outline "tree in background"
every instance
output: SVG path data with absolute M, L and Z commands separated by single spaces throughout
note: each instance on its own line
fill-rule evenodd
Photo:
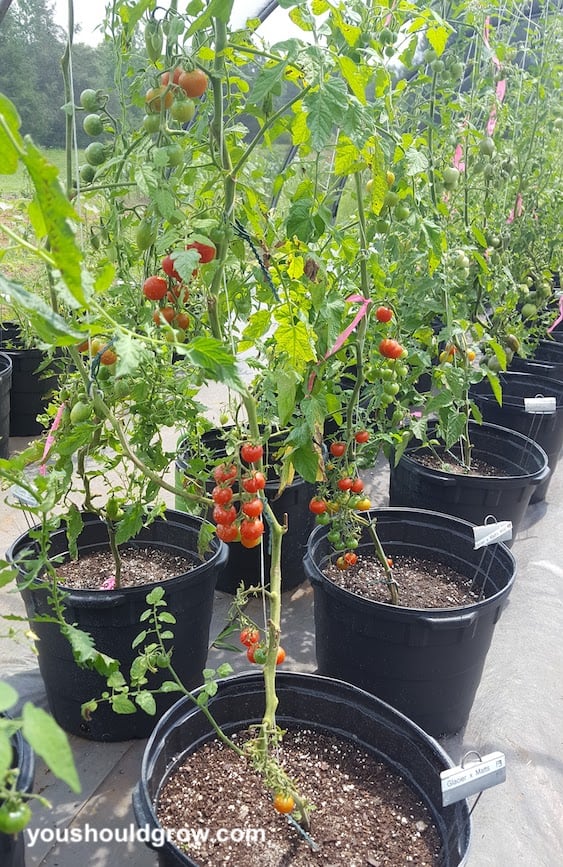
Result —
M 44 147 L 64 147 L 65 127 L 63 109 L 61 60 L 67 35 L 54 21 L 53 5 L 47 0 L 13 0 L 0 23 L 0 56 L 3 60 L 0 75 L 0 90 L 17 104 L 22 122 L 22 132 L 33 136 L 35 142 Z M 76 42 L 73 51 L 73 70 L 75 99 L 94 80 L 96 87 L 111 87 L 111 80 L 108 46 L 101 45 L 96 47 Z M 84 147 L 89 141 L 79 126 L 77 133 L 79 146 Z

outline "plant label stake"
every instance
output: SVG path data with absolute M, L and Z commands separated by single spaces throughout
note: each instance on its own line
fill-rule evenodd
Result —
M 459 766 L 440 772 L 442 799 L 443 806 L 447 806 L 505 781 L 506 777 L 506 767 L 505 756 L 502 752 L 496 751 L 481 757 L 476 751 L 471 751 L 464 756 Z M 469 755 L 476 755 L 478 760 L 469 762 L 467 760 Z
M 528 413 L 534 413 L 551 414 L 556 412 L 556 397 L 534 397 L 532 398 L 524 398 L 524 410 Z
M 512 521 L 500 521 L 492 523 L 487 523 L 473 527 L 474 539 L 474 550 L 487 546 L 492 543 L 506 541 L 512 538 Z

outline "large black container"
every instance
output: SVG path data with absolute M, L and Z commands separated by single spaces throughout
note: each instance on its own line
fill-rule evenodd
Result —
M 28 348 L 23 343 L 19 326 L 15 323 L 4 322 L 0 326 L 0 349 L 12 359 L 12 385 L 10 415 L 10 436 L 32 436 L 40 434 L 44 429 L 36 417 L 44 411 L 46 398 L 49 392 L 56 387 L 57 377 L 38 370 L 47 358 L 40 349 Z
M 498 402 L 487 379 L 470 387 L 470 396 L 478 406 L 485 420 L 495 424 L 499 424 L 530 437 L 543 448 L 547 455 L 551 472 L 555 470 L 563 443 L 563 382 L 554 379 L 521 372 L 507 372 L 499 375 L 502 392 L 502 407 Z M 555 398 L 556 410 L 552 413 L 525 412 L 524 399 L 540 396 Z M 531 498 L 532 503 L 543 500 L 548 492 L 549 478 L 537 487 Z
M 557 339 L 547 339 L 539 341 L 534 353 L 534 359 L 541 362 L 545 362 L 557 364 L 563 364 L 563 344 Z M 562 332 L 553 332 L 556 334 Z
M 276 721 L 283 729 L 304 727 L 332 734 L 356 744 L 396 770 L 425 802 L 443 840 L 443 867 L 458 867 L 467 863 L 471 829 L 466 801 L 446 807 L 442 807 L 439 773 L 451 766 L 451 760 L 436 742 L 404 716 L 371 695 L 346 683 L 314 675 L 280 672 L 275 680 L 279 702 Z M 202 713 L 187 700 L 180 700 L 157 725 L 146 746 L 141 769 L 141 779 L 134 792 L 133 802 L 137 825 L 152 832 L 160 828 L 154 806 L 163 783 L 182 760 L 212 738 L 213 731 Z M 220 682 L 218 692 L 210 702 L 210 711 L 228 735 L 261 721 L 264 705 L 264 688 L 261 673 L 234 676 Z M 157 851 L 160 867 L 198 867 L 195 861 L 166 841 Z M 248 863 L 248 855 L 241 853 L 239 864 Z
M 480 476 L 460 474 L 426 467 L 415 458 L 417 454 L 430 452 L 417 441 L 411 443 L 395 466 L 392 460 L 390 470 L 390 505 L 432 509 L 458 517 L 476 524 L 482 524 L 489 515 L 512 522 L 514 537 L 535 489 L 548 478 L 550 472 L 546 455 L 536 442 L 515 431 L 496 425 L 470 422 L 470 433 L 473 457 L 488 461 L 508 476 Z
M 297 475 L 278 497 L 279 479 L 269 474 L 265 490 L 265 494 L 277 519 L 282 522 L 286 514 L 289 529 L 282 542 L 281 570 L 282 570 L 282 591 L 291 590 L 305 580 L 302 564 L 308 537 L 315 524 L 314 516 L 307 507 L 315 491 L 315 487 Z M 222 571 L 217 584 L 217 590 L 234 594 L 242 582 L 247 587 L 261 584 L 261 547 L 247 549 L 235 541 L 229 545 L 230 550 L 228 568 Z M 214 429 L 203 435 L 201 439 L 204 449 L 210 450 L 217 462 L 226 458 L 225 442 L 220 430 Z M 176 467 L 177 481 L 180 486 L 191 459 L 191 452 L 186 440 L 179 443 Z M 270 558 L 269 553 L 269 531 L 266 520 L 263 545 L 265 582 L 269 583 Z M 177 496 L 175 504 L 177 509 L 186 509 L 188 504 Z M 211 476 L 206 488 L 209 494 L 215 483 Z M 275 439 L 269 444 L 275 448 Z
M 19 729 L 12 738 L 14 758 L 13 766 L 19 770 L 17 788 L 21 793 L 30 793 L 33 787 L 35 764 L 34 753 Z M 25 867 L 25 849 L 24 834 L 8 835 L 0 832 L 0 867 Z
M 216 580 L 228 557 L 228 548 L 215 537 L 204 560 L 199 557 L 197 543 L 202 519 L 168 509 L 164 519 L 158 519 L 134 538 L 132 544 L 164 550 L 200 560 L 200 564 L 190 571 L 166 581 L 163 585 L 169 612 L 176 618 L 173 661 L 174 668 L 186 687 L 192 688 L 201 682 L 201 674 L 206 662 Z M 156 719 L 139 709 L 134 715 L 116 715 L 106 703 L 101 703 L 89 721 L 81 719 L 81 704 L 99 696 L 106 688 L 104 679 L 95 672 L 79 668 L 74 661 L 69 643 L 61 634 L 57 624 L 34 621 L 36 615 L 52 614 L 47 599 L 47 587 L 20 588 L 32 627 L 39 640 L 37 644 L 39 666 L 45 686 L 50 709 L 55 719 L 67 732 L 98 741 L 114 741 L 148 737 Z M 139 587 L 108 591 L 68 591 L 65 602 L 65 619 L 91 635 L 98 650 L 120 661 L 122 670 L 127 678 L 131 663 L 139 651 L 132 649 L 132 643 L 142 628 L 139 617 L 147 607 L 146 596 L 155 585 L 147 584 Z M 79 553 L 83 555 L 108 548 L 106 526 L 94 515 L 84 514 L 85 527 L 78 540 Z M 34 550 L 35 544 L 26 532 L 16 540 L 7 553 L 7 560 L 17 563 L 25 551 Z M 67 556 L 68 544 L 64 528 L 52 534 L 51 554 Z M 170 707 L 177 696 L 173 694 L 157 695 L 157 717 Z M 170 678 L 165 671 L 149 676 L 149 689 Z
M 10 393 L 12 377 L 12 362 L 9 356 L 5 352 L 0 352 L 0 458 L 9 458 L 10 412 Z
M 372 693 L 401 711 L 433 736 L 451 735 L 462 729 L 466 724 L 480 680 L 495 626 L 506 603 L 513 584 L 516 570 L 514 557 L 504 544 L 494 544 L 485 549 L 475 549 L 472 524 L 435 512 L 413 509 L 383 508 L 369 513 L 377 519 L 377 531 L 386 553 L 393 558 L 400 554 L 439 561 L 474 579 L 474 586 L 484 595 L 482 600 L 464 607 L 424 610 L 371 601 L 338 587 L 323 574 L 323 569 L 335 553 L 327 538 L 327 527 L 319 527 L 311 534 L 305 564 L 306 572 L 313 584 L 317 665 L 318 673 L 348 681 Z M 358 553 L 373 554 L 373 543 L 365 530 Z
M 534 358 L 523 358 L 515 355 L 509 367 L 510 372 L 514 371 L 528 373 L 536 376 L 545 377 L 563 382 L 563 357 L 560 362 L 555 361 L 541 360 Z

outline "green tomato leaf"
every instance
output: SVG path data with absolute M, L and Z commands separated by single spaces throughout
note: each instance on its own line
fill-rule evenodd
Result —
M 124 694 L 117 694 L 111 698 L 111 703 L 113 711 L 118 714 L 127 715 L 136 713 L 136 708 L 133 702 Z
M 36 754 L 42 758 L 49 769 L 69 786 L 73 792 L 80 792 L 81 786 L 67 737 L 65 733 L 48 713 L 26 701 L 22 711 L 23 727 L 24 736 Z
M 154 697 L 150 691 L 142 691 L 136 694 L 135 699 L 136 704 L 146 713 L 151 716 L 156 715 L 156 702 Z
M 0 174 L 11 174 L 15 173 L 17 169 L 21 151 L 23 148 L 23 142 L 19 132 L 21 122 L 16 109 L 12 102 L 5 95 L 0 94 Z
M 0 682 L 0 713 L 4 712 L 16 704 L 18 698 L 18 694 L 12 686 L 4 682 Z

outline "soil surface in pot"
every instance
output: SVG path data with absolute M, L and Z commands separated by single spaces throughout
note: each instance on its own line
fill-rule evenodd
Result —
M 468 476 L 503 477 L 507 477 L 507 473 L 489 462 L 478 458 L 472 457 L 471 464 L 469 468 L 444 454 L 420 453 L 411 453 L 408 455 L 425 467 L 442 472 Z
M 458 572 L 448 565 L 434 560 L 402 555 L 389 557 L 392 561 L 392 572 L 399 589 L 400 606 L 411 608 L 441 608 L 458 607 L 473 604 L 478 600 L 479 594 L 472 589 L 473 579 Z M 335 563 L 327 564 L 323 571 L 327 578 L 339 587 L 371 601 L 389 603 L 390 599 L 385 572 L 377 558 L 359 554 L 356 564 L 346 569 L 339 569 Z
M 298 785 L 300 791 L 315 807 L 311 814 L 310 836 L 320 848 L 316 853 L 283 816 L 274 812 L 271 795 L 266 791 L 259 775 L 231 750 L 217 741 L 212 741 L 188 757 L 168 778 L 159 796 L 157 815 L 164 828 L 210 829 L 207 841 L 197 846 L 189 844 L 189 856 L 202 867 L 240 866 L 244 864 L 254 867 L 298 867 L 344 865 L 348 867 L 401 867 L 405 865 L 439 865 L 440 861 L 440 838 L 427 808 L 398 774 L 353 744 L 318 731 L 289 729 L 284 736 L 280 753 L 282 764 Z M 216 833 L 220 829 L 248 829 L 248 840 L 218 842 Z
M 199 565 L 195 560 L 154 548 L 145 548 L 129 547 L 121 550 L 122 564 L 121 587 L 131 587 L 163 582 L 185 573 Z M 61 586 L 75 590 L 101 590 L 114 589 L 101 585 L 115 577 L 114 562 L 110 552 L 102 550 L 85 555 L 56 567 Z

